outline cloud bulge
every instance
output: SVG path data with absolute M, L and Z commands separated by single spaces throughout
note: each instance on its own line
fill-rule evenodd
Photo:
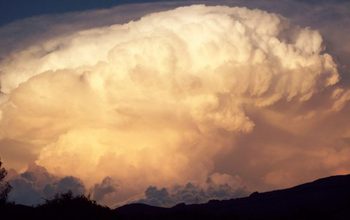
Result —
M 87 29 L 49 38 L 11 53 L 0 62 L 1 99 L 0 139 L 7 143 L 14 143 L 29 155 L 36 155 L 36 163 L 57 176 L 76 176 L 89 188 L 95 189 L 96 196 L 109 205 L 137 199 L 147 187 L 154 186 L 171 188 L 190 183 L 206 188 L 208 177 L 215 175 L 218 179 L 236 175 L 236 165 L 243 170 L 256 164 L 265 165 L 253 175 L 269 187 L 282 187 L 308 178 L 297 174 L 302 168 L 291 164 L 294 157 L 309 169 L 315 169 L 307 161 L 312 157 L 325 164 L 327 172 L 334 173 L 349 168 L 337 155 L 348 152 L 347 144 L 321 145 L 317 135 L 329 132 L 324 130 L 314 131 L 322 122 L 328 126 L 330 118 L 344 114 L 349 97 L 347 88 L 338 86 L 340 76 L 335 60 L 326 52 L 321 33 L 310 28 L 297 26 L 280 15 L 256 9 L 222 6 L 193 5 L 150 14 L 126 23 Z M 335 139 L 347 137 L 349 128 L 340 135 L 337 130 L 329 136 Z M 241 177 L 245 184 L 257 187 L 257 183 L 246 177 L 248 172 Z M 300 157 L 302 147 L 311 142 L 319 151 L 310 148 L 304 149 L 306 154 Z M 15 158 L 7 158 L 18 169 L 23 169 L 24 164 L 17 163 Z M 241 153 L 248 160 L 241 162 L 237 153 Z M 275 164 L 285 164 L 287 160 L 291 161 L 281 169 Z M 298 143 L 292 142 L 297 138 L 302 141 Z

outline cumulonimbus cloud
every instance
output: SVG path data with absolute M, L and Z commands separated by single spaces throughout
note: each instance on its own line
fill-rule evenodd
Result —
M 149 186 L 171 187 L 177 184 L 184 185 L 191 181 L 197 184 L 205 183 L 209 175 L 228 175 L 217 169 L 218 158 L 244 146 L 239 145 L 248 141 L 241 137 L 253 133 L 262 120 L 276 127 L 283 119 L 294 120 L 289 126 L 279 126 L 282 130 L 293 134 L 314 124 L 314 116 L 318 114 L 328 114 L 324 108 L 335 106 L 332 112 L 341 111 L 348 99 L 347 90 L 335 87 L 339 77 L 337 66 L 331 55 L 325 52 L 322 37 L 318 31 L 294 25 L 282 16 L 264 11 L 233 7 L 196 5 L 148 15 L 138 20 L 127 23 L 89 29 L 51 38 L 9 55 L 0 63 L 2 101 L 1 106 L 0 139 L 15 142 L 24 150 L 38 156 L 36 162 L 55 175 L 64 176 L 75 176 L 82 180 L 87 187 L 102 186 L 106 176 L 118 186 L 114 197 L 108 196 L 107 204 L 113 204 L 139 196 Z M 320 93 L 332 93 L 320 108 L 310 112 L 308 104 Z M 267 183 L 281 186 L 279 169 L 264 175 Z M 311 123 L 301 124 L 300 120 L 310 119 Z

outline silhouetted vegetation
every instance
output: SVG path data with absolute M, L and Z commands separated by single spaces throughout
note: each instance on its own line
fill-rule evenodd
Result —
M 56 194 L 54 198 L 46 200 L 45 203 L 36 207 L 30 207 L 22 205 L 18 205 L 13 203 L 7 203 L 0 207 L 0 219 L 4 218 L 5 219 L 37 219 L 62 220 L 75 219 L 79 220 L 100 219 L 115 219 L 111 210 L 107 207 L 99 205 L 94 201 L 87 197 L 83 195 L 74 196 L 70 190 L 69 192 L 61 194 Z
M 99 205 L 88 196 L 81 195 L 75 196 L 71 191 L 61 194 L 56 194 L 53 198 L 45 200 L 45 203 L 36 207 L 32 207 L 6 202 L 9 189 L 4 179 L 6 175 L 6 170 L 2 168 L 0 169 L 1 177 L 0 179 L 6 190 L 2 191 L 3 199 L 4 202 L 0 205 L 0 219 L 35 219 L 66 220 L 70 219 L 85 220 L 91 219 L 102 220 L 106 219 L 149 220 L 159 220 L 216 219 L 224 220 L 227 219 L 234 220 L 242 219 L 297 220 L 323 219 L 344 220 L 350 219 L 350 175 L 336 176 L 322 179 L 288 189 L 262 193 L 255 192 L 248 197 L 221 201 L 217 200 L 213 200 L 205 204 L 199 204 L 187 205 L 182 203 L 171 208 L 163 208 L 151 206 L 143 204 L 131 204 L 112 210 L 107 207 Z
M 41 218 L 50 219 L 112 219 L 112 214 L 109 208 L 99 205 L 94 201 L 87 197 L 83 195 L 73 196 L 73 194 L 70 190 L 69 192 L 62 194 L 56 194 L 54 198 L 46 201 L 44 204 L 40 205 L 36 208 L 38 214 Z
M 7 181 L 5 181 L 5 178 L 7 174 L 6 168 L 2 167 L 2 162 L 0 158 L 0 204 L 2 204 L 6 203 L 8 196 L 9 193 L 11 189 L 11 187 Z

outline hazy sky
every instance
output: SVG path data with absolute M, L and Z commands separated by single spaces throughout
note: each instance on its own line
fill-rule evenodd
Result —
M 66 1 L 49 4 L 46 0 L 31 4 L 21 1 L 2 1 L 0 7 L 5 13 L 0 13 L 0 76 L 1 86 L 0 109 L 0 154 L 7 168 L 11 170 L 9 178 L 15 187 L 9 199 L 25 204 L 36 204 L 46 197 L 70 188 L 77 193 L 91 193 L 98 202 L 112 206 L 142 199 L 147 203 L 169 206 L 179 202 L 203 202 L 211 198 L 226 198 L 245 195 L 250 191 L 260 191 L 286 187 L 325 176 L 350 173 L 349 85 L 350 63 L 350 4 L 345 1 L 295 1 L 291 0 L 271 1 L 247 1 L 178 1 L 125 4 L 115 1 L 77 1 L 74 5 Z

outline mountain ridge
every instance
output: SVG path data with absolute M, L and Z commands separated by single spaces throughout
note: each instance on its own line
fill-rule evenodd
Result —
M 63 194 L 52 200 L 48 200 L 45 204 L 34 207 L 10 203 L 4 204 L 0 204 L 0 219 L 48 219 L 52 220 L 73 219 L 99 219 L 131 220 L 136 219 L 141 220 L 176 220 L 217 219 L 224 220 L 228 219 L 233 220 L 261 220 L 265 219 L 272 220 L 317 220 L 315 219 L 350 220 L 350 174 L 348 175 L 340 175 L 323 178 L 289 188 L 260 193 L 256 192 L 247 197 L 225 200 L 212 200 L 207 203 L 199 204 L 191 204 L 187 205 L 183 203 L 177 205 L 170 208 L 157 207 L 144 204 L 130 204 L 114 209 L 102 206 L 84 196 L 78 196 L 74 197 L 71 193 Z
M 350 219 L 350 175 L 338 175 L 323 178 L 289 188 L 259 193 L 253 193 L 247 197 L 219 201 L 212 200 L 204 204 L 193 204 L 189 205 L 181 204 L 175 206 L 171 208 L 162 208 L 139 204 L 129 204 L 113 210 L 122 219 L 156 219 L 245 219 Z

